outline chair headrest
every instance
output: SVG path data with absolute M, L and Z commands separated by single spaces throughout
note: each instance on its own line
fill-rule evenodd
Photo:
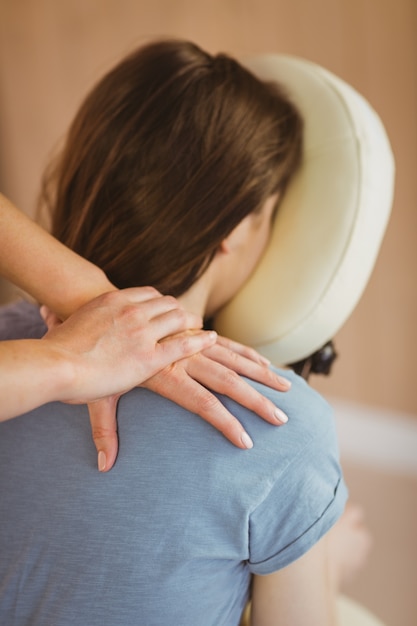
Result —
M 394 185 L 394 161 L 388 138 L 379 117 L 364 98 L 342 80 L 316 64 L 294 57 L 279 55 L 265 55 L 243 64 L 262 80 L 280 82 L 305 118 L 304 153 L 301 167 L 289 186 L 278 211 L 269 244 L 256 270 L 241 290 L 216 316 L 214 327 L 220 333 L 255 348 L 277 365 L 288 364 L 305 358 L 320 348 L 339 331 L 357 304 L 371 275 L 387 224 L 392 204 Z

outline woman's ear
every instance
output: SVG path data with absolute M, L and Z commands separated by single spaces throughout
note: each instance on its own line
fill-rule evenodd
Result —
M 235 232 L 238 227 L 235 227 L 235 228 L 227 237 L 222 240 L 218 248 L 217 253 L 218 254 L 230 254 L 236 246 L 235 241 L 237 238 L 235 234 Z
M 219 252 L 225 254 L 229 254 L 246 243 L 248 235 L 253 227 L 254 216 L 253 212 L 241 220 L 229 234 L 225 239 L 223 239 L 219 247 Z
M 218 250 L 219 253 L 228 254 L 232 251 L 232 248 L 231 243 L 229 240 L 230 235 L 229 237 L 225 238 L 221 243 Z

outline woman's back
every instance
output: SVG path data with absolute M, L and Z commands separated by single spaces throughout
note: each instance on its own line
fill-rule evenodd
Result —
M 334 427 L 329 406 L 297 376 L 284 372 L 292 381 L 292 391 L 283 394 L 262 388 L 289 416 L 289 422 L 281 429 L 269 425 L 227 399 L 222 399 L 243 424 L 256 444 L 251 451 L 237 450 L 209 425 L 174 404 L 146 390 L 138 389 L 121 399 L 118 413 L 120 452 L 115 468 L 105 476 L 96 472 L 94 446 L 89 444 L 87 410 L 80 406 L 49 404 L 18 420 L 0 424 L 0 499 L 3 507 L 0 534 L 0 621 L 11 626 L 24 624 L 61 626 L 77 624 L 130 626 L 134 624 L 237 625 L 248 595 L 250 573 L 266 574 L 282 568 L 306 552 L 331 527 L 343 510 L 346 494 L 338 462 Z M 34 314 L 25 310 L 17 319 L 31 327 Z

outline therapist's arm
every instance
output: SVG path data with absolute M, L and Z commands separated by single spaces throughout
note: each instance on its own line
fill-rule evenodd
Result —
M 18 209 L 4 196 L 0 193 L 0 275 L 30 294 L 39 302 L 45 304 L 61 318 L 65 319 L 81 306 L 99 295 L 116 289 L 99 268 L 66 247 Z

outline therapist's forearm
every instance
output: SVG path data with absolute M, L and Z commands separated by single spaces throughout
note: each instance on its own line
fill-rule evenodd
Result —
M 74 379 L 74 368 L 67 354 L 63 356 L 51 344 L 36 339 L 26 340 L 6 341 L 0 342 L 0 422 L 24 413 L 38 406 L 51 401 L 65 399 Z
M 30 294 L 38 301 L 45 304 L 62 318 L 66 318 L 82 305 L 101 294 L 115 289 L 101 270 L 72 251 L 58 241 L 23 213 L 14 207 L 12 203 L 0 193 L 0 275 Z

